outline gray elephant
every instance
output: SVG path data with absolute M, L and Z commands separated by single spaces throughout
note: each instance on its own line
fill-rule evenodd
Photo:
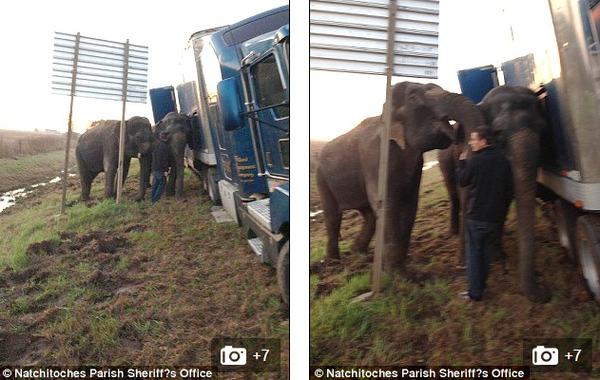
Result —
M 513 174 L 514 191 L 517 207 L 518 236 L 520 257 L 520 280 L 522 288 L 527 297 L 536 302 L 547 302 L 550 298 L 550 293 L 547 287 L 537 283 L 534 270 L 534 265 L 536 253 L 534 246 L 535 207 L 538 190 L 536 179 L 541 151 L 540 141 L 547 126 L 537 95 L 526 87 L 502 86 L 493 89 L 487 94 L 479 105 L 485 118 L 487 124 L 492 127 L 497 145 L 506 156 L 510 162 Z M 442 172 L 452 170 L 455 166 L 448 162 L 453 159 L 453 153 L 447 152 L 439 156 L 447 162 L 441 165 Z M 456 183 L 446 182 L 449 187 L 455 189 Z M 445 178 L 451 178 L 456 174 L 444 173 Z M 464 262 L 464 247 L 459 254 Z M 469 130 L 465 129 L 465 135 L 470 134 Z
M 169 139 L 168 143 L 171 150 L 172 158 L 172 164 L 166 188 L 166 195 L 171 196 L 175 195 L 177 199 L 183 199 L 184 169 L 184 159 L 186 144 L 191 146 L 192 136 L 192 123 L 191 118 L 183 114 L 171 112 L 151 128 L 156 139 L 163 130 L 169 131 Z M 151 164 L 151 156 L 147 158 Z
M 118 165 L 119 152 L 120 120 L 104 120 L 98 122 L 80 137 L 75 151 L 81 185 L 81 200 L 85 201 L 89 200 L 91 185 L 93 181 L 100 172 L 105 172 L 104 198 L 116 197 L 116 181 Z M 152 136 L 151 125 L 147 118 L 135 116 L 126 121 L 125 146 L 123 168 L 123 183 L 128 175 L 131 158 L 146 153 L 151 149 L 153 137 Z M 147 178 L 151 168 L 140 159 L 140 184 L 138 197 L 143 194 L 148 185 Z
M 461 192 L 458 185 L 457 172 L 457 164 L 461 153 L 467 145 L 465 139 L 463 128 L 459 124 L 455 125 L 456 135 L 454 143 L 447 148 L 438 150 L 438 161 L 448 193 L 450 200 L 451 213 L 450 224 L 450 234 L 456 235 L 462 232 L 459 220 L 461 200 L 460 200 Z M 459 264 L 464 266 L 464 256 L 459 258 Z
M 483 122 L 482 114 L 471 101 L 461 95 L 448 92 L 433 84 L 419 84 L 408 81 L 394 85 L 392 107 L 393 115 L 390 140 L 388 193 L 386 234 L 384 241 L 388 255 L 383 263 L 386 270 L 404 271 L 410 236 L 415 220 L 423 162 L 423 152 L 450 146 L 455 133 L 448 120 L 457 120 L 473 128 Z M 383 117 L 373 117 L 365 120 L 349 132 L 327 143 L 321 151 L 317 171 L 317 185 L 321 198 L 328 238 L 326 253 L 328 258 L 340 259 L 338 241 L 343 210 L 354 209 L 360 211 L 364 219 L 363 228 L 352 246 L 353 251 L 366 251 L 374 233 L 376 224 L 378 171 L 380 148 L 380 136 Z M 404 128 L 406 148 L 402 150 L 398 145 L 400 125 Z

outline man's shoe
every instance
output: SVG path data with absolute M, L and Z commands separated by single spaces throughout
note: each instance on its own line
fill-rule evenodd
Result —
M 466 291 L 458 293 L 458 298 L 462 300 L 471 300 L 470 296 L 468 291 Z
M 462 292 L 458 293 L 458 295 L 459 299 L 467 301 L 471 301 L 478 302 L 482 300 L 481 298 L 477 299 L 472 298 L 467 290 L 466 292 Z

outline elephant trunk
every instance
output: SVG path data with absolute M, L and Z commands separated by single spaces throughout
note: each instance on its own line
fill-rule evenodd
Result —
M 472 129 L 485 123 L 484 117 L 479 107 L 466 97 L 460 94 L 450 92 L 438 89 L 433 89 L 427 93 L 437 99 L 435 108 L 436 116 L 440 119 L 444 119 L 453 120 L 459 123 L 462 127 L 462 136 L 457 135 L 458 131 L 454 130 L 448 131 L 447 134 L 453 141 L 457 141 L 457 138 L 466 136 L 468 138 Z
M 539 134 L 529 128 L 523 128 L 510 135 L 507 142 L 506 152 L 513 172 L 514 191 L 517 204 L 518 236 L 520 257 L 520 282 L 526 296 L 536 302 L 547 302 L 551 295 L 547 289 L 536 282 L 534 268 L 536 253 L 534 244 L 535 212 L 537 185 L 536 179 L 539 153 Z

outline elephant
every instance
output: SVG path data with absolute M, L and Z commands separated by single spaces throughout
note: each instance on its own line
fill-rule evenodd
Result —
M 454 137 L 454 131 L 448 120 L 456 120 L 473 128 L 484 121 L 478 108 L 464 96 L 446 91 L 434 84 L 421 84 L 410 82 L 401 82 L 392 87 L 392 123 L 390 132 L 388 197 L 386 205 L 386 229 L 384 244 L 387 254 L 384 260 L 384 269 L 404 272 L 410 237 L 415 220 L 423 162 L 423 153 L 430 150 L 449 147 Z M 356 209 L 362 214 L 364 222 L 351 250 L 366 252 L 375 230 L 378 210 L 377 194 L 380 147 L 380 137 L 384 116 L 377 116 L 366 119 L 349 132 L 327 143 L 320 153 L 316 176 L 328 237 L 326 252 L 328 259 L 340 259 L 338 240 L 343 210 Z M 400 149 L 399 142 L 403 136 L 406 143 L 405 149 Z M 404 129 L 402 137 L 400 127 Z
M 515 86 L 500 86 L 489 91 L 479 105 L 485 118 L 487 124 L 491 126 L 497 146 L 509 160 L 513 174 L 514 191 L 517 208 L 517 216 L 519 251 L 519 261 L 520 283 L 525 295 L 534 302 L 548 302 L 551 296 L 549 290 L 546 286 L 537 283 L 534 270 L 535 256 L 534 240 L 535 208 L 538 189 L 536 179 L 541 153 L 541 141 L 547 129 L 547 123 L 537 95 L 528 88 Z M 456 165 L 448 162 L 453 159 L 453 153 L 444 152 L 440 154 L 440 167 L 443 172 L 454 170 Z M 464 262 L 464 242 L 462 242 L 459 261 Z M 456 183 L 446 183 L 451 194 L 456 188 Z M 444 174 L 444 178 L 451 178 L 456 175 L 449 172 Z M 458 210 L 453 208 L 452 220 L 459 217 L 453 214 Z M 464 134 L 468 136 L 469 131 L 465 129 Z M 443 165 L 441 159 L 446 160 Z M 461 205 L 461 212 L 463 207 L 464 201 Z
M 192 123 L 191 118 L 183 114 L 175 112 L 170 112 L 152 128 L 155 138 L 164 130 L 169 131 L 169 139 L 168 143 L 170 147 L 173 161 L 168 179 L 166 190 L 166 195 L 171 196 L 175 195 L 178 200 L 183 200 L 184 167 L 184 159 L 186 144 L 191 146 L 192 136 Z
M 455 141 L 448 148 L 438 150 L 438 163 L 449 195 L 451 211 L 450 224 L 450 235 L 459 235 L 461 225 L 459 221 L 461 203 L 460 198 L 461 193 L 458 184 L 456 167 L 461 153 L 467 145 L 465 143 L 465 138 L 463 130 L 460 125 L 455 125 L 456 135 Z M 464 256 L 462 260 L 459 264 L 464 264 Z
M 89 200 L 91 185 L 93 181 L 100 172 L 105 172 L 104 198 L 116 197 L 116 180 L 119 158 L 120 120 L 103 120 L 98 122 L 90 129 L 80 136 L 75 151 L 81 185 L 81 201 Z M 134 116 L 126 121 L 124 161 L 123 162 L 123 183 L 126 178 L 129 170 L 131 158 L 148 153 L 152 145 L 152 136 L 151 125 L 148 119 L 144 117 Z M 140 159 L 140 175 L 139 196 L 144 192 L 148 185 L 147 179 L 151 168 Z

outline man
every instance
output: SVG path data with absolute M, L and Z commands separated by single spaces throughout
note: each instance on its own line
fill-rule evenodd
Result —
M 160 133 L 158 141 L 154 148 L 152 160 L 152 165 L 153 179 L 151 199 L 152 203 L 158 201 L 161 197 L 164 191 L 166 184 L 166 179 L 169 169 L 169 147 L 167 143 L 170 134 L 165 130 Z
M 474 129 L 470 136 L 469 145 L 473 153 L 470 159 L 466 161 L 466 151 L 461 154 L 458 169 L 459 184 L 463 187 L 467 187 L 466 222 L 467 274 L 469 285 L 469 291 L 460 293 L 460 298 L 481 301 L 489 271 L 492 254 L 499 248 L 504 221 L 513 195 L 513 184 L 510 164 L 506 158 L 490 144 L 492 136 L 492 132 L 490 126 L 479 126 Z

